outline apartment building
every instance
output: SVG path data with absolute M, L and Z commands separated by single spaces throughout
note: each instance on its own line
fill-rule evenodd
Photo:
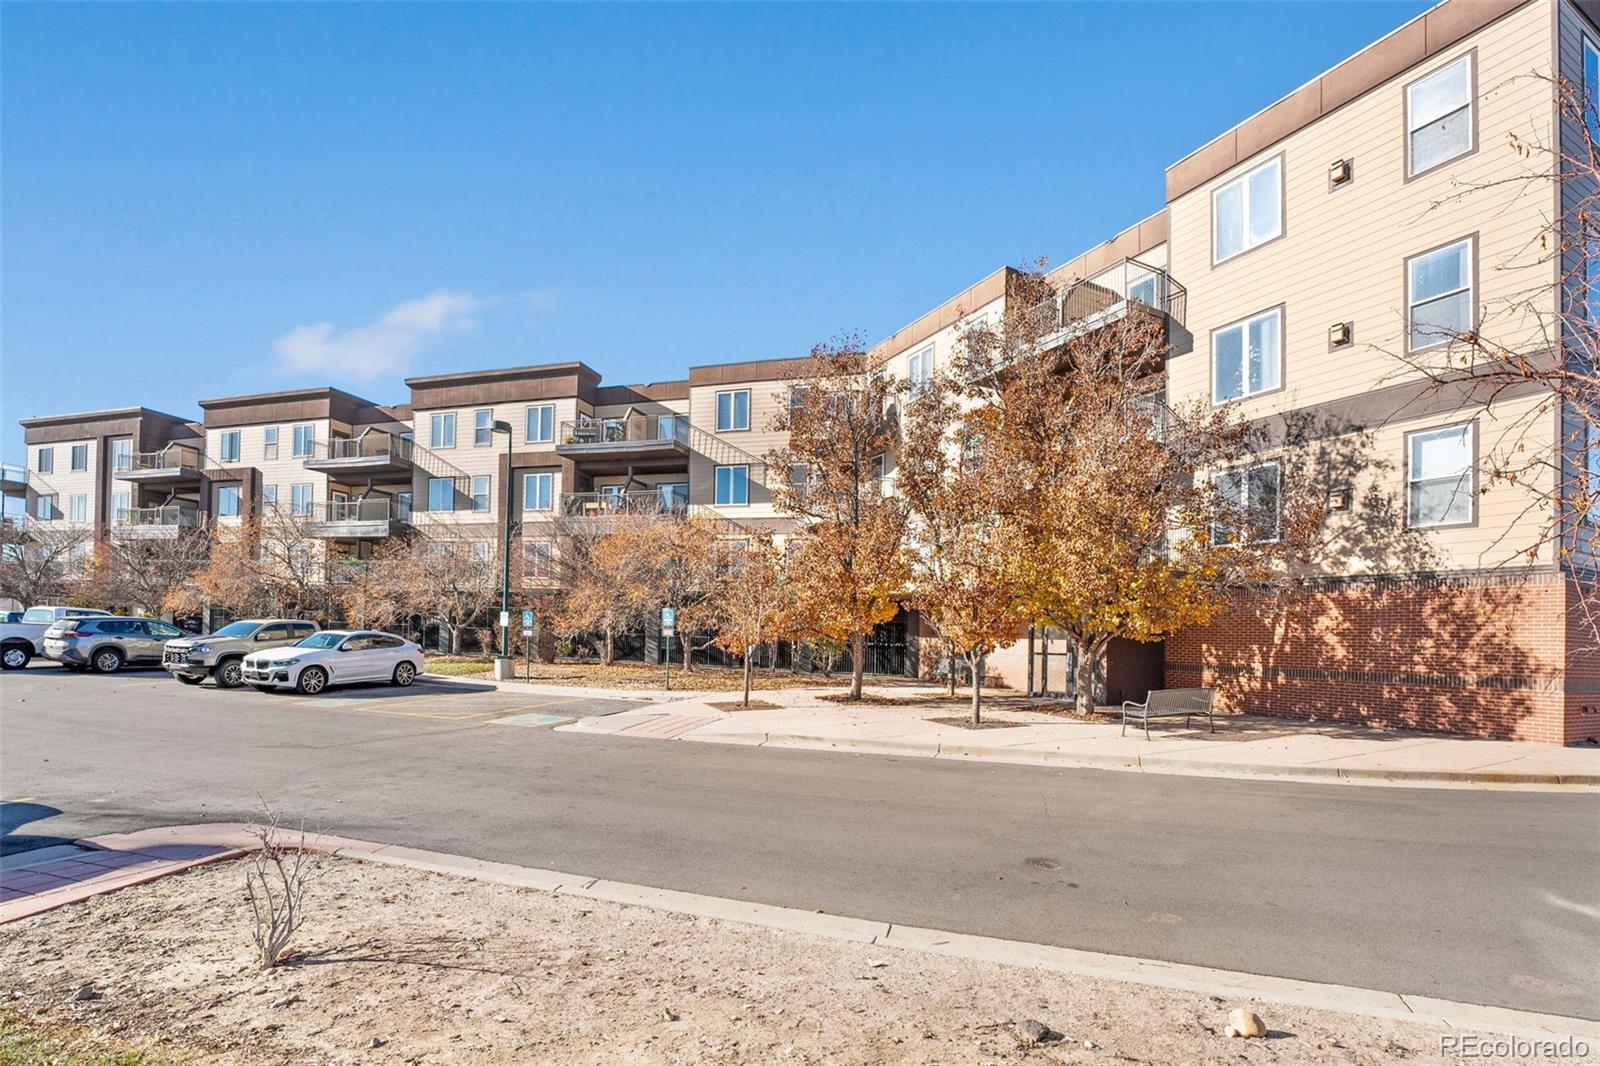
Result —
M 1325 546 L 1292 597 L 1238 600 L 1220 620 L 1156 644 L 1115 644 L 1105 669 L 1103 698 L 1136 698 L 1151 687 L 1215 686 L 1229 705 L 1265 713 L 1568 743 L 1600 734 L 1600 656 L 1571 619 L 1578 580 L 1557 553 L 1558 470 L 1531 471 L 1515 484 L 1486 477 L 1490 457 L 1509 440 L 1534 448 L 1568 447 L 1571 421 L 1536 384 L 1491 396 L 1470 386 L 1437 387 L 1423 373 L 1459 353 L 1450 338 L 1468 328 L 1509 347 L 1537 348 L 1561 306 L 1564 264 L 1536 253 L 1540 235 L 1580 191 L 1570 182 L 1531 196 L 1537 162 L 1508 148 L 1508 137 L 1561 146 L 1582 132 L 1559 120 L 1550 79 L 1557 75 L 1600 94 L 1598 6 L 1569 0 L 1448 0 L 1168 167 L 1163 208 L 1054 270 L 1063 336 L 1139 307 L 1159 312 L 1168 330 L 1167 402 L 1231 406 L 1269 441 L 1265 456 L 1225 476 L 1238 495 L 1275 494 L 1288 477 L 1310 478 L 1327 503 Z M 452 531 L 492 552 L 511 506 L 532 581 L 551 579 L 554 519 L 628 512 L 713 514 L 735 524 L 789 530 L 794 520 L 774 508 L 764 456 L 783 441 L 768 428 L 801 361 L 778 359 L 691 367 L 681 380 L 615 387 L 581 361 L 411 377 L 409 404 L 387 408 L 330 388 L 204 401 L 201 425 L 143 408 L 27 420 L 28 470 L 3 482 L 37 517 L 159 536 L 275 503 L 307 516 L 338 554 L 360 556 L 405 524 Z M 872 353 L 914 388 L 947 363 L 964 323 L 1005 309 L 1016 272 L 1000 268 L 882 341 Z M 991 669 L 1028 692 L 1067 692 L 1073 665 L 1059 637 L 1037 630 L 992 658 Z M 905 612 L 872 640 L 873 668 L 931 668 L 919 620 Z

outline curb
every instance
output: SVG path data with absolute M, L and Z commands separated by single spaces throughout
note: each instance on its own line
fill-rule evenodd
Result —
M 1525 773 L 1487 770 L 1411 770 L 1237 762 L 1191 759 L 1170 755 L 1124 755 L 920 741 L 885 738 L 832 737 L 791 733 L 739 732 L 720 731 L 702 736 L 691 734 L 678 738 L 697 742 L 813 750 L 829 750 L 929 758 L 959 759 L 1162 774 L 1238 778 L 1261 778 L 1312 783 L 1400 787 L 1415 786 L 1450 788 L 1499 788 L 1529 790 L 1600 790 L 1600 774 Z
M 342 858 L 725 921 L 843 941 L 1220 996 L 1409 1021 L 1441 1028 L 1490 1032 L 1539 1039 L 1570 1037 L 1600 1042 L 1600 1021 L 1449 1001 L 1436 998 L 1291 979 L 924 928 L 601 879 L 417 849 L 323 835 L 308 849 Z M 83 845 L 103 848 L 109 840 L 126 845 L 171 834 L 193 843 L 209 840 L 234 847 L 192 865 L 240 856 L 253 849 L 235 846 L 246 826 L 235 823 L 173 827 L 78 841 Z

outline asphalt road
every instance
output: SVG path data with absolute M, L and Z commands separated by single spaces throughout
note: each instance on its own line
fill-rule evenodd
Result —
M 1307 785 L 750 748 L 557 733 L 494 723 L 509 715 L 607 713 L 621 704 L 431 685 L 345 689 L 317 698 L 183 687 L 158 672 L 103 677 L 40 666 L 0 676 L 0 783 L 7 851 L 77 836 L 165 824 L 251 818 L 262 796 L 275 808 L 339 834 L 634 882 L 896 922 L 1253 972 L 1600 1019 L 1600 796 Z

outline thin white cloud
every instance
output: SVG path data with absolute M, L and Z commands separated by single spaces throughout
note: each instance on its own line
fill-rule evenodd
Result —
M 426 341 L 443 333 L 469 330 L 477 326 L 473 315 L 500 302 L 499 296 L 479 297 L 469 293 L 439 289 L 427 296 L 395 305 L 372 323 L 338 332 L 331 321 L 294 327 L 275 341 L 275 351 L 282 367 L 295 371 L 315 371 L 326 376 L 370 379 L 405 366 Z
M 523 294 L 522 301 L 528 308 L 540 312 L 554 311 L 558 305 L 560 297 L 560 288 L 550 287 L 527 291 Z

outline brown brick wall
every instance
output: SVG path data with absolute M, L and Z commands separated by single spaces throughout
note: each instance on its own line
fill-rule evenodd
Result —
M 1211 624 L 1177 634 L 1166 643 L 1165 684 L 1169 687 L 1212 686 L 1226 709 L 1314 720 L 1328 720 L 1563 744 L 1600 734 L 1600 658 L 1575 613 L 1576 590 L 1558 573 L 1532 573 L 1430 578 L 1393 578 L 1331 583 L 1273 597 L 1242 597 Z

